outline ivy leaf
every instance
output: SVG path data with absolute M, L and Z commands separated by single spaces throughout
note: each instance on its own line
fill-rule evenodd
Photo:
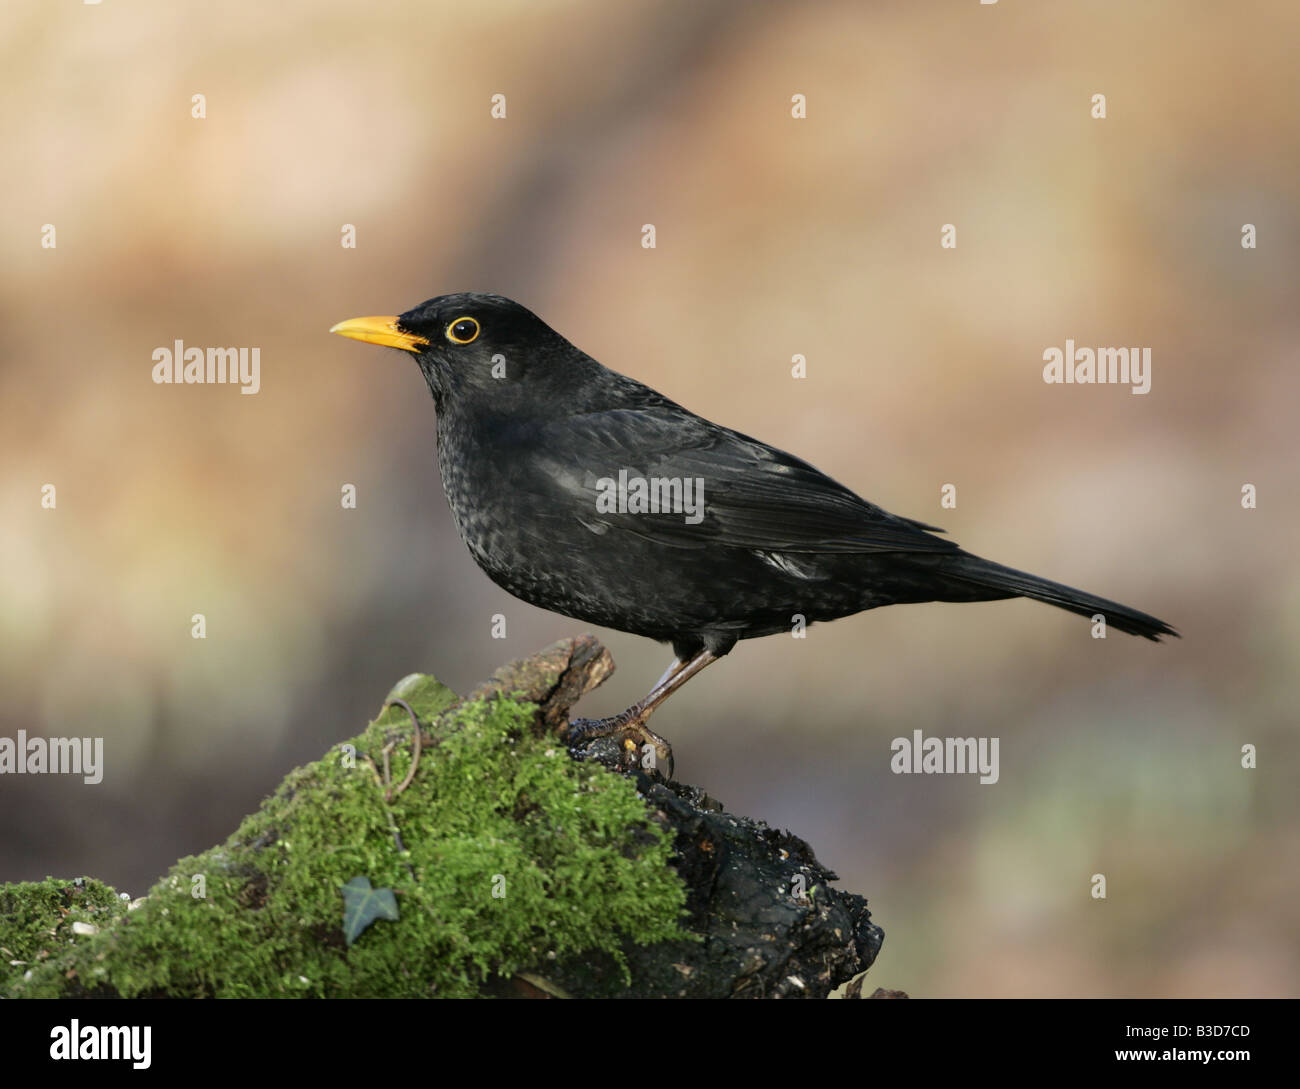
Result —
M 374 889 L 367 877 L 359 876 L 353 878 L 342 887 L 345 908 L 343 923 L 343 931 L 347 945 L 351 946 L 360 935 L 377 919 L 399 920 L 399 913 L 393 890 L 386 888 Z

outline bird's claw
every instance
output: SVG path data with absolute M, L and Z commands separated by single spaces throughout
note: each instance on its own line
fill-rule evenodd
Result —
M 672 779 L 675 763 L 671 745 L 663 738 L 649 729 L 644 723 L 636 720 L 624 720 L 620 715 L 607 720 L 576 719 L 570 722 L 565 741 L 572 750 L 588 742 L 607 738 L 611 741 L 610 749 L 617 749 L 617 755 L 607 750 L 605 755 L 614 757 L 619 767 L 630 770 L 638 768 L 652 776 L 657 775 L 667 781 Z

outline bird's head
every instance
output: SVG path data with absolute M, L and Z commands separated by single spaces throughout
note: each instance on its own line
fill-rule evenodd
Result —
M 589 359 L 522 305 L 496 294 L 460 293 L 435 297 L 397 316 L 362 317 L 348 320 L 331 327 L 331 332 L 366 342 L 400 349 L 414 354 L 435 399 L 440 402 L 448 396 L 501 395 L 527 384 L 535 388 L 552 380 L 572 382 Z

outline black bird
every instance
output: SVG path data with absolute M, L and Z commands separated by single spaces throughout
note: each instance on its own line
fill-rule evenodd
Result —
M 1141 611 L 966 553 L 925 523 L 889 514 L 793 455 L 700 417 L 647 386 L 604 367 L 519 304 L 499 295 L 464 293 L 433 298 L 397 317 L 362 317 L 334 325 L 331 332 L 413 353 L 436 404 L 439 469 L 457 530 L 476 562 L 498 585 L 524 601 L 574 618 L 672 644 L 676 660 L 647 696 L 616 717 L 572 723 L 569 740 L 614 734 L 632 751 L 632 737 L 651 744 L 671 762 L 671 749 L 645 723 L 667 696 L 743 639 L 791 631 L 797 620 L 825 621 L 890 604 L 1032 598 L 1084 616 L 1103 615 L 1109 628 L 1155 640 L 1176 633 L 1168 624 Z

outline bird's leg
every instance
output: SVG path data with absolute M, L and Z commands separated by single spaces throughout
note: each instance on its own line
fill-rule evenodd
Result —
M 632 739 L 637 738 L 654 749 L 657 758 L 665 762 L 667 769 L 667 778 L 671 779 L 674 765 L 671 747 L 667 741 L 649 729 L 645 724 L 657 707 L 688 680 L 718 658 L 706 650 L 702 650 L 685 662 L 675 661 L 647 696 L 619 714 L 599 720 L 579 719 L 570 722 L 566 742 L 571 746 L 593 739 L 613 735 L 622 735 L 628 752 L 633 754 L 640 746 Z
M 652 688 L 653 691 L 664 685 L 669 680 L 684 668 L 686 663 L 675 657 L 672 662 Z

